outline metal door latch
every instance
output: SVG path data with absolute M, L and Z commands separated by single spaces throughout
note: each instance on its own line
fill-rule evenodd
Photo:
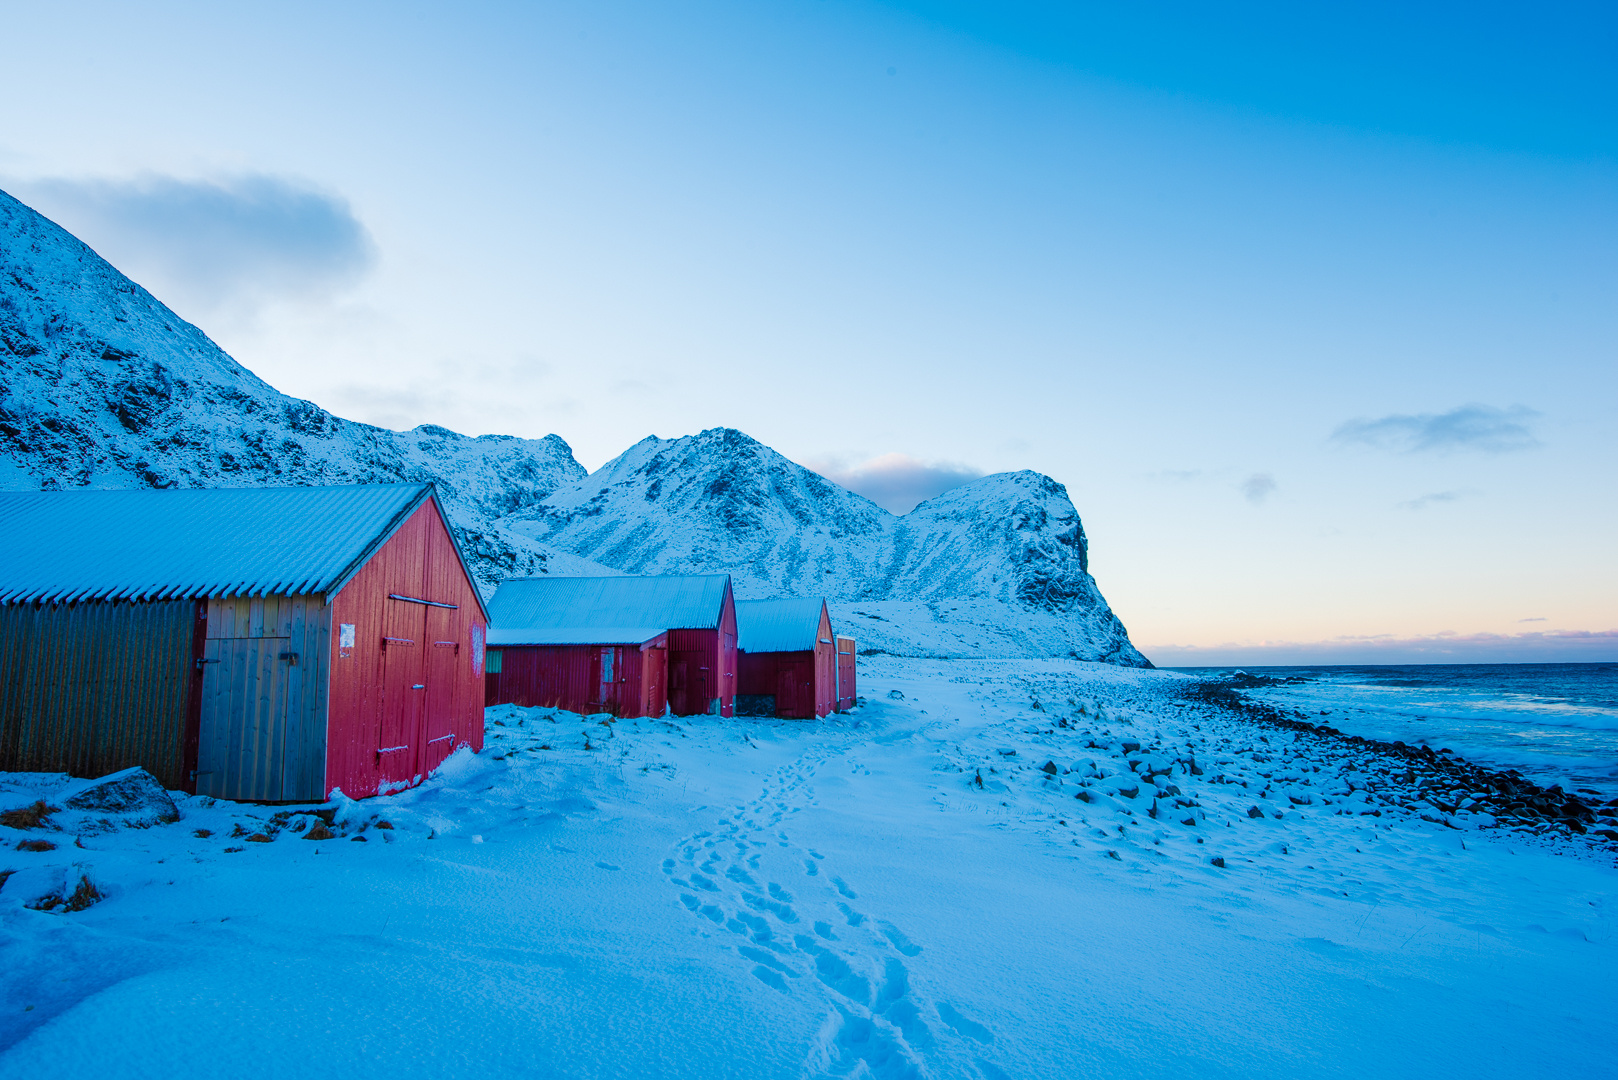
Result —
M 221 662 L 217 659 L 197 658 L 194 664 L 199 671 L 203 670 L 205 665 L 210 664 L 216 664 Z

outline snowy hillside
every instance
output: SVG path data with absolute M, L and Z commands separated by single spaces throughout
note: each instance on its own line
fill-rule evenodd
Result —
M 841 603 L 837 615 L 870 649 L 926 656 L 1063 656 L 1145 665 L 1088 574 L 1086 540 L 1077 514 L 1062 485 L 1032 471 L 996 475 L 956 488 L 899 518 L 733 430 L 715 429 L 686 439 L 645 439 L 590 476 L 560 438 L 468 437 L 431 425 L 400 433 L 339 418 L 313 404 L 278 392 L 61 228 L 0 191 L 0 488 L 219 486 L 406 481 L 433 481 L 486 589 L 507 576 L 540 573 L 729 571 L 742 598 L 822 593 Z
M 899 517 L 807 470 L 738 431 L 715 429 L 683 439 L 646 439 L 586 478 L 561 488 L 541 504 L 504 518 L 503 525 L 563 551 L 630 573 L 726 571 L 734 577 L 739 598 L 757 598 L 820 592 L 837 601 L 890 602 L 863 624 L 840 616 L 838 624 L 862 632 L 869 625 L 884 650 L 924 655 L 1061 655 L 1138 665 L 1144 662 L 1088 573 L 1087 544 L 1080 519 L 1062 484 L 1029 471 L 992 475 L 948 491 Z
M 486 585 L 511 572 L 544 572 L 546 553 L 492 525 L 494 517 L 533 503 L 585 473 L 560 437 L 530 440 L 501 436 L 471 438 L 429 425 L 401 433 L 340 419 L 311 403 L 281 394 L 233 360 L 197 328 L 185 322 L 65 231 L 0 191 L 0 466 L 0 487 L 16 490 L 58 486 L 236 486 L 414 481 L 435 481 Z

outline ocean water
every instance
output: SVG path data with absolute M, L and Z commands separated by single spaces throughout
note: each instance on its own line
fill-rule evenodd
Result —
M 1241 671 L 1279 681 L 1244 692 L 1257 700 L 1306 713 L 1308 718 L 1351 734 L 1448 749 L 1479 764 L 1516 769 L 1540 783 L 1596 790 L 1610 797 L 1618 796 L 1618 663 L 1575 664 L 1425 665 L 1215 668 L 1178 668 L 1189 673 L 1216 675 Z

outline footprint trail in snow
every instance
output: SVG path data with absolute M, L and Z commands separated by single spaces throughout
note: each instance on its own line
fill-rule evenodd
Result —
M 857 888 L 830 868 L 821 852 L 794 844 L 784 824 L 813 800 L 812 777 L 837 753 L 817 749 L 778 770 L 766 780 L 759 795 L 709 827 L 681 840 L 661 866 L 686 909 L 706 925 L 705 933 L 734 935 L 730 948 L 762 983 L 783 994 L 819 997 L 826 1005 L 826 1020 L 812 1041 L 807 1074 L 819 1076 L 866 1076 L 883 1080 L 952 1076 L 980 1076 L 993 1080 L 1008 1075 L 985 1058 L 995 1039 L 991 1031 L 943 1001 L 932 1001 L 916 990 L 907 963 L 925 951 L 892 922 L 861 910 Z

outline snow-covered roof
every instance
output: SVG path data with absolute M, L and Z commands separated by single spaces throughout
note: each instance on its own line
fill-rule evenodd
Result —
M 490 627 L 487 633 L 487 645 L 491 647 L 537 645 L 641 645 L 665 633 L 667 629 L 639 627 L 586 627 L 545 628 L 523 627 Z
M 581 577 L 552 576 L 510 579 L 501 584 L 489 602 L 491 643 L 510 644 L 606 644 L 643 642 L 665 630 L 717 628 L 730 576 L 726 574 L 698 575 Z M 541 642 L 532 638 L 539 630 L 572 634 L 574 640 Z
M 738 649 L 752 653 L 810 651 L 816 647 L 821 614 L 825 601 L 819 597 L 745 601 L 737 601 Z
M 380 484 L 331 487 L 0 492 L 0 603 L 128 599 L 133 600 L 326 593 L 339 589 L 433 492 L 428 484 Z

